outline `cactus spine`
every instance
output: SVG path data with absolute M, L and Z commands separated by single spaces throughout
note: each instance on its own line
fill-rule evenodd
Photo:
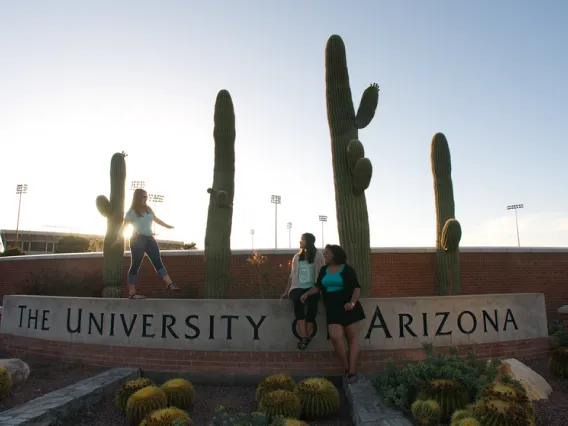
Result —
M 111 184 L 110 193 L 110 202 L 105 195 L 99 195 L 96 199 L 96 205 L 98 210 L 103 216 L 107 218 L 107 231 L 105 235 L 103 253 L 104 257 L 103 264 L 103 297 L 114 298 L 119 298 L 122 294 L 122 290 L 121 286 L 123 277 L 124 244 L 118 246 L 113 248 L 112 244 L 116 241 L 118 234 L 123 222 L 124 214 L 126 169 L 125 159 L 126 155 L 123 151 L 122 153 L 116 153 L 112 156 L 110 170 L 110 180 Z
M 355 113 L 349 81 L 345 45 L 340 36 L 334 35 L 328 39 L 325 54 L 326 82 L 326 98 L 328 122 L 330 131 L 335 188 L 336 210 L 340 243 L 349 255 L 350 262 L 356 269 L 360 283 L 362 296 L 369 296 L 371 291 L 371 263 L 369 223 L 365 192 L 369 185 L 372 175 L 372 165 L 369 159 L 364 157 L 364 148 L 358 137 L 358 130 L 366 127 L 374 117 L 379 97 L 379 88 L 377 84 L 372 84 L 364 92 L 357 113 Z
M 437 133 L 432 137 L 431 148 L 431 164 L 434 182 L 434 189 L 437 221 L 436 230 L 436 239 L 437 287 L 439 295 L 460 294 L 460 259 L 459 244 L 462 233 L 460 224 L 455 218 L 455 206 L 451 173 L 451 160 L 449 147 L 446 137 L 441 133 Z
M 213 184 L 207 191 L 210 195 L 205 242 L 205 297 L 211 299 L 222 298 L 228 285 L 231 255 L 230 242 L 232 223 L 234 191 L 235 161 L 235 140 L 236 136 L 234 107 L 230 94 L 227 90 L 221 90 L 217 95 L 215 104 L 214 123 L 215 158 Z

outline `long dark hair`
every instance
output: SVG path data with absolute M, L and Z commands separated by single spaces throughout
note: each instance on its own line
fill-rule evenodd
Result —
M 326 245 L 325 249 L 329 251 L 333 254 L 333 264 L 338 265 L 346 264 L 347 262 L 347 255 L 345 251 L 341 246 L 337 245 L 327 244 L 329 245 Z
M 144 189 L 138 188 L 134 191 L 131 205 L 130 210 L 134 211 L 140 219 L 145 213 L 153 213 L 150 207 L 144 204 L 143 197 L 147 197 L 147 193 Z
M 307 260 L 310 264 L 314 262 L 317 251 L 315 244 L 316 239 L 314 235 L 310 233 L 305 233 L 301 236 L 303 236 L 305 243 L 305 248 L 299 250 L 300 257 L 299 260 L 306 260 L 306 253 L 307 255 Z

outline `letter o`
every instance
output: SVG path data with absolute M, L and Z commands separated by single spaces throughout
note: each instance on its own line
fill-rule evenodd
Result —
M 458 327 L 460 331 L 464 334 L 471 334 L 476 330 L 477 326 L 477 320 L 473 312 L 469 311 L 463 311 L 458 317 Z M 462 317 L 466 314 L 467 314 L 472 318 L 473 324 L 472 328 L 468 331 L 464 330 L 463 326 L 462 325 Z
M 299 340 L 301 339 L 297 331 L 297 320 L 294 320 L 292 323 L 292 332 L 295 337 Z M 318 324 L 314 322 L 311 336 L 312 339 L 316 336 L 318 331 L 317 325 Z

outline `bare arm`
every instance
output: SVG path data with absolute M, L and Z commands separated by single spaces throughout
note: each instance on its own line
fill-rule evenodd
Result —
M 159 217 L 154 216 L 154 217 L 153 221 L 162 226 L 168 229 L 173 229 L 174 227 L 170 225 L 165 223 L 165 222 L 158 218 Z
M 123 236 L 124 230 L 129 224 L 130 226 L 132 222 L 126 219 L 125 219 L 122 224 L 118 231 L 116 240 L 114 244 L 113 245 L 120 243 L 123 239 L 124 241 L 124 234 Z
M 351 302 L 354 306 L 356 304 L 359 299 L 360 295 L 360 287 L 353 289 L 353 293 L 351 298 Z

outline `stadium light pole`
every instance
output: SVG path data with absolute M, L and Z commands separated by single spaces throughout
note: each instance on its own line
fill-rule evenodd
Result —
M 327 220 L 328 217 L 324 215 L 319 215 L 319 221 L 321 222 L 322 226 L 322 248 L 326 247 L 325 246 L 324 239 L 324 223 L 328 221 Z
M 159 203 L 163 203 L 164 199 L 164 196 L 159 194 L 148 194 L 148 198 L 149 202 L 154 204 L 154 210 L 157 210 L 156 205 Z M 157 235 L 155 231 L 155 221 L 153 224 L 153 232 L 156 236 Z
M 250 230 L 251 240 L 251 247 L 254 252 L 254 238 L 255 230 L 253 229 Z
M 515 214 L 516 226 L 517 237 L 518 243 L 518 247 L 520 247 L 520 240 L 518 222 L 518 217 L 517 210 L 519 209 L 523 209 L 525 205 L 521 204 L 517 204 L 515 205 L 509 205 L 507 206 L 507 210 L 514 210 Z
M 291 236 L 292 222 L 288 222 L 287 225 L 287 227 L 289 235 L 289 248 L 291 248 Z
M 18 245 L 19 237 L 19 227 L 21 208 L 22 195 L 27 193 L 28 185 L 26 184 L 17 184 L 16 193 L 19 197 L 18 213 L 17 217 L 16 236 L 16 245 Z
M 275 251 L 277 248 L 277 213 L 278 205 L 281 204 L 281 196 L 279 195 L 271 195 L 271 203 L 275 205 Z
M 146 184 L 145 181 L 131 181 L 131 190 L 141 189 L 145 189 Z

